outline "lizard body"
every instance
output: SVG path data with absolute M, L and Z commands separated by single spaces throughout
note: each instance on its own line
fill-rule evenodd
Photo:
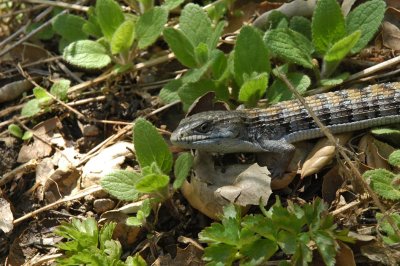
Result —
M 323 134 L 306 110 L 297 99 L 281 102 L 264 109 L 249 109 L 229 111 L 210 111 L 196 114 L 182 120 L 171 136 L 172 143 L 181 147 L 217 153 L 252 152 L 270 152 L 280 154 L 281 162 L 290 160 L 294 150 L 292 143 L 321 137 Z M 400 123 L 400 81 L 391 83 L 378 84 L 359 89 L 350 89 L 314 95 L 304 98 L 321 121 L 325 125 L 335 134 L 347 132 L 396 123 Z M 283 169 L 278 169 L 276 174 L 281 174 Z

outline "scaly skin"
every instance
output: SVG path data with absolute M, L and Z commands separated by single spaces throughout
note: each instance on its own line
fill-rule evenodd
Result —
M 226 111 L 211 111 L 196 114 L 182 120 L 171 136 L 171 143 L 181 147 L 219 153 L 250 152 L 270 152 L 279 154 L 283 163 L 288 163 L 294 150 L 292 143 L 304 140 L 312 139 L 324 136 L 298 100 L 291 100 L 278 103 L 265 109 L 261 109 Z M 349 89 L 310 96 L 305 99 L 324 125 L 328 127 L 334 134 L 347 132 L 396 123 L 400 123 L 400 83 L 395 82 L 369 86 L 361 89 Z M 276 175 L 281 174 L 285 166 L 278 166 Z

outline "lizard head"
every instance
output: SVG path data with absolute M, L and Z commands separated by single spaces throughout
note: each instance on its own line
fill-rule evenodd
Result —
M 254 150 L 254 148 L 248 148 L 254 145 L 247 142 L 247 126 L 241 111 L 210 111 L 196 114 L 182 120 L 175 131 L 171 134 L 171 141 L 173 144 L 183 148 L 196 149 L 208 152 L 222 153 L 245 152 L 248 150 Z

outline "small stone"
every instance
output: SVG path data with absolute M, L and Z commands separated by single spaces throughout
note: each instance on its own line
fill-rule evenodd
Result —
M 95 199 L 93 203 L 93 208 L 96 213 L 100 214 L 110 210 L 114 208 L 115 207 L 115 203 L 113 200 L 109 199 Z

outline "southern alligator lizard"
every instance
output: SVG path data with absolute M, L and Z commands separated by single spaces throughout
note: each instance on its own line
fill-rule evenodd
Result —
M 196 149 L 209 152 L 218 153 L 253 152 L 270 152 L 279 154 L 278 164 L 273 167 L 273 176 L 280 176 L 291 159 L 295 148 L 291 143 L 320 137 L 324 135 L 297 99 L 278 103 L 265 109 L 254 109 L 227 111 L 210 111 L 196 114 L 182 120 L 176 130 L 172 133 L 171 142 L 176 145 L 185 148 Z M 400 122 L 400 82 L 370 85 L 361 89 L 351 89 L 325 93 L 306 97 L 305 100 L 314 111 L 321 121 L 325 125 L 334 133 L 341 133 Z

